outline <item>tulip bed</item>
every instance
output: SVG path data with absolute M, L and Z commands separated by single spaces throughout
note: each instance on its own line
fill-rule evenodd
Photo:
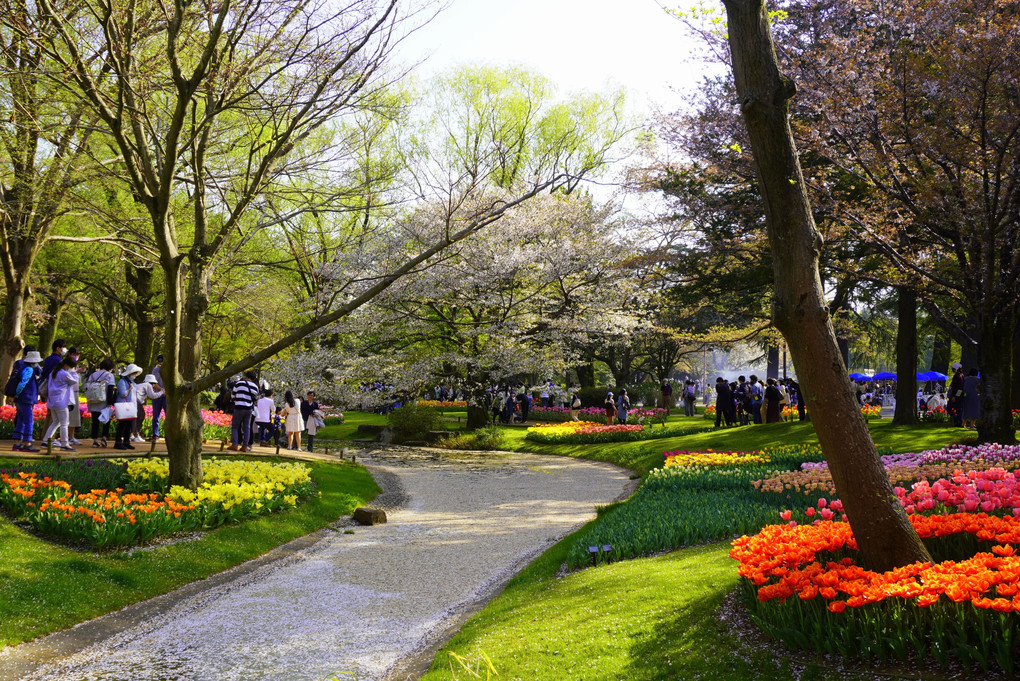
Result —
M 750 482 L 783 469 L 791 470 L 804 462 L 822 460 L 818 446 L 778 447 L 755 453 L 717 452 L 667 452 L 667 460 L 681 457 L 679 463 L 650 471 L 637 493 L 627 502 L 610 506 L 601 511 L 598 520 L 579 534 L 568 555 L 567 564 L 574 569 L 591 561 L 588 546 L 610 544 L 613 551 L 596 555 L 597 562 L 625 559 L 731 537 L 738 534 L 756 531 L 774 520 L 789 501 L 779 498 L 765 498 L 751 486 Z
M 230 436 L 231 416 L 222 412 L 210 411 L 202 409 L 202 415 L 204 426 L 203 437 L 208 440 L 221 440 Z M 0 439 L 11 438 L 13 434 L 14 424 L 16 416 L 16 408 L 12 405 L 0 405 Z M 43 402 L 33 406 L 33 435 L 36 439 L 40 439 L 44 433 L 43 425 L 47 416 L 47 406 Z M 85 403 L 81 403 L 79 408 L 81 409 L 82 425 L 79 429 L 79 435 L 88 436 L 91 428 L 91 415 Z M 152 435 L 152 405 L 146 405 L 144 409 L 145 414 L 141 428 L 143 434 Z
M 42 462 L 38 470 L 29 465 L 0 473 L 0 503 L 16 518 L 25 522 L 42 534 L 74 541 L 83 541 L 96 548 L 134 545 L 177 532 L 209 528 L 295 506 L 300 499 L 316 493 L 308 468 L 302 464 L 214 460 L 204 463 L 205 481 L 197 491 L 167 485 L 167 462 L 159 459 L 142 459 L 119 464 L 107 462 L 93 466 L 79 462 L 69 464 L 68 477 L 77 478 L 76 484 L 50 476 L 60 474 L 52 462 Z M 107 487 L 87 489 L 81 482 L 105 479 Z M 79 466 L 100 472 L 87 474 L 78 471 Z
M 667 438 L 703 432 L 706 428 L 672 427 L 651 428 L 636 424 L 619 424 L 611 426 L 585 421 L 558 423 L 559 424 L 533 426 L 527 430 L 525 439 L 546 444 L 593 444 L 636 441 Z
M 932 657 L 944 668 L 952 658 L 987 672 L 996 665 L 1012 677 L 1016 667 L 1014 647 L 1020 633 L 1020 556 L 1015 555 L 1014 545 L 1020 543 L 1020 519 L 977 513 L 959 513 L 933 516 L 911 515 L 911 521 L 938 563 L 918 563 L 882 573 L 867 570 L 856 563 L 856 545 L 848 523 L 825 521 L 810 525 L 778 525 L 766 527 L 756 535 L 735 540 L 730 556 L 739 560 L 743 594 L 759 626 L 790 645 L 832 654 L 882 661 L 890 657 L 905 662 Z
M 529 416 L 534 420 L 552 422 L 572 422 L 571 410 L 564 407 L 543 407 L 537 406 L 530 409 Z M 628 410 L 628 421 L 653 424 L 658 423 L 664 426 L 668 415 L 667 410 L 663 408 L 636 408 Z M 579 419 L 586 422 L 601 424 L 607 424 L 606 410 L 601 407 L 588 407 L 577 410 Z
M 739 560 L 744 594 L 756 621 L 767 631 L 791 645 L 831 653 L 882 660 L 891 657 L 904 661 L 930 656 L 945 668 L 951 657 L 987 672 L 995 665 L 1012 677 L 1015 670 L 1015 643 L 1020 637 L 1020 556 L 1014 555 L 1020 538 L 1020 446 L 950 446 L 939 450 L 882 457 L 898 499 L 936 562 L 920 563 L 879 574 L 857 564 L 857 547 L 840 501 L 823 496 L 799 513 L 786 508 L 779 515 L 788 524 L 767 526 L 755 535 L 735 540 L 731 556 Z M 777 474 L 754 482 L 765 500 L 797 502 L 820 492 L 829 496 L 835 493 L 825 464 L 804 464 L 800 471 Z

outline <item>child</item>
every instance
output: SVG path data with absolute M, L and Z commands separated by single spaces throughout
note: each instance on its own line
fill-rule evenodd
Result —
M 68 434 L 69 408 L 71 404 L 77 405 L 79 374 L 76 369 L 77 363 L 73 357 L 65 356 L 47 377 L 43 377 L 48 381 L 47 408 L 53 418 L 43 438 L 44 442 L 50 440 L 59 428 L 61 438 L 55 442 L 61 450 L 70 451 L 76 451 L 70 442 Z
M 271 389 L 267 389 L 264 394 L 258 401 L 256 405 L 255 418 L 255 422 L 257 429 L 257 438 L 260 446 L 265 446 L 269 443 L 269 439 L 271 423 L 275 406 L 272 396 L 273 392 Z
M 15 362 L 13 373 L 17 374 L 19 378 L 15 391 L 16 416 L 13 437 L 18 440 L 13 446 L 14 451 L 37 452 L 40 450 L 33 446 L 33 438 L 34 418 L 33 409 L 38 399 L 37 387 L 40 374 L 39 364 L 43 361 L 40 353 L 31 345 L 26 345 L 24 358 Z

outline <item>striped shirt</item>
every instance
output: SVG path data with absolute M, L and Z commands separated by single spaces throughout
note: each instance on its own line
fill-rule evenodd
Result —
M 234 385 L 231 395 L 232 401 L 235 409 L 252 409 L 260 395 L 259 387 L 254 383 L 246 379 L 242 379 Z

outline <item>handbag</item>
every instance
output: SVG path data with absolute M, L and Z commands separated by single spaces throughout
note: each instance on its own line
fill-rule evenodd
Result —
M 114 407 L 114 416 L 118 421 L 125 420 L 129 420 L 137 418 L 137 404 L 133 401 L 129 402 L 119 402 L 113 405 Z

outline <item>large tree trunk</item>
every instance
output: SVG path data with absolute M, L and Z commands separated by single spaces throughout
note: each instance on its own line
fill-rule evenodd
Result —
M 1013 343 L 1012 388 L 1012 408 L 1016 410 L 1020 410 L 1020 370 L 1018 370 L 1016 365 L 1020 357 L 1020 322 L 1016 321 L 1014 323 Z
M 775 275 L 773 320 L 787 341 L 811 411 L 817 434 L 863 558 L 868 568 L 880 571 L 931 559 L 897 500 L 849 384 L 822 289 L 818 267 L 822 239 L 814 223 L 788 119 L 788 101 L 796 91 L 793 83 L 779 72 L 764 0 L 724 0 L 728 18 L 729 39 L 737 94 L 750 139 L 763 200 Z
M 977 423 L 979 442 L 986 443 L 1014 444 L 1016 440 L 1012 417 L 1012 386 L 1013 340 L 1015 328 L 1015 321 L 1012 314 L 1002 314 L 995 320 L 984 325 L 978 348 L 979 352 L 981 416 Z
M 913 289 L 903 286 L 898 289 L 897 363 L 896 403 L 893 419 L 893 425 L 916 425 L 918 421 L 916 390 L 916 370 L 918 349 L 917 336 L 917 296 Z
M 25 344 L 23 338 L 23 327 L 25 315 L 25 307 L 29 291 L 26 277 L 16 277 L 12 284 L 8 281 L 7 297 L 0 329 L 0 375 L 5 382 L 10 374 L 14 363 L 21 355 Z M 47 348 L 40 348 L 42 355 L 47 354 Z
M 595 387 L 595 369 L 593 361 L 589 361 L 576 367 L 576 370 L 580 387 L 585 388 Z

